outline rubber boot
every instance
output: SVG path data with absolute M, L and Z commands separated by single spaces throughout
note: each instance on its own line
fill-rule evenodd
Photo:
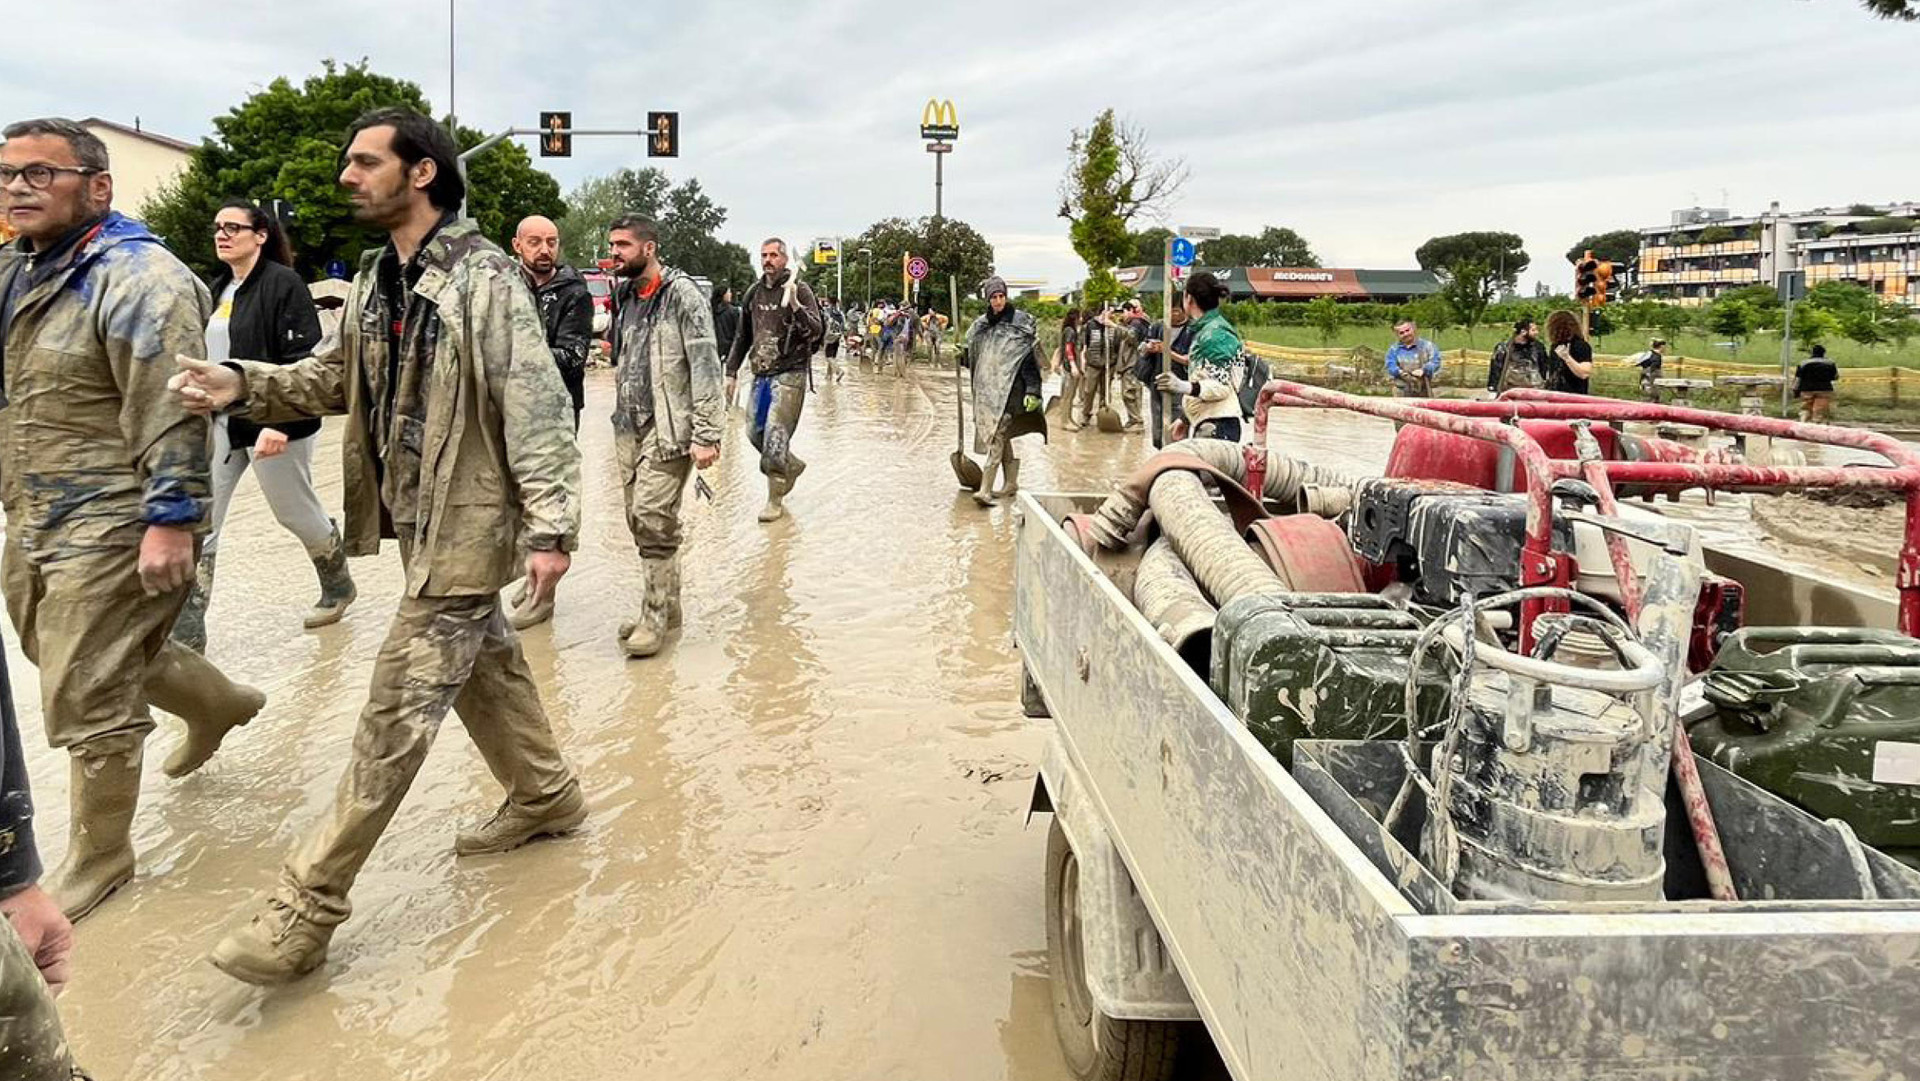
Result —
M 587 818 L 587 806 L 577 780 L 571 782 L 544 807 L 528 808 L 509 800 L 503 802 L 495 813 L 481 825 L 458 833 L 455 844 L 456 855 L 467 856 L 507 852 L 540 837 L 562 835 L 578 828 Z
M 349 572 L 343 540 L 335 523 L 328 542 L 320 550 L 309 553 L 318 576 L 321 593 L 319 600 L 303 621 L 305 627 L 310 629 L 330 625 L 339 621 L 348 607 L 357 597 L 357 588 Z
M 788 482 L 785 478 L 775 475 L 769 475 L 767 479 L 768 485 L 768 499 L 766 504 L 758 514 L 758 521 L 765 523 L 776 521 L 785 515 L 784 497 L 788 488 Z
M 196 569 L 196 576 L 187 601 L 178 614 L 170 635 L 172 640 L 195 652 L 204 654 L 207 642 L 206 619 L 215 570 L 216 552 L 206 552 L 201 556 Z
M 208 958 L 216 968 L 234 978 L 250 984 L 268 986 L 291 983 L 323 964 L 334 929 L 345 919 L 346 911 L 333 911 L 294 898 L 291 890 L 283 887 L 270 896 L 246 926 L 220 940 Z
M 992 507 L 997 505 L 993 492 L 993 485 L 996 474 L 1002 468 L 1005 442 L 1001 440 L 996 440 L 982 469 L 982 477 L 977 490 L 972 495 L 973 500 L 982 507 Z
M 42 883 L 69 920 L 77 923 L 133 876 L 135 861 L 129 830 L 138 804 L 142 753 L 137 742 L 129 751 L 103 755 L 71 756 L 70 839 L 66 858 Z
M 995 492 L 996 496 L 1004 498 L 1014 496 L 1018 491 L 1018 478 L 1020 470 L 1020 462 L 1009 454 L 1001 467 L 1004 480 L 1004 485 Z
M 623 645 L 629 657 L 642 658 L 656 655 L 664 645 L 672 615 L 679 605 L 680 579 L 679 554 L 662 559 L 642 560 L 647 575 L 642 613 L 631 625 L 624 626 Z
M 235 683 L 199 654 L 169 642 L 151 662 L 145 674 L 145 694 L 149 704 L 181 718 L 186 727 L 186 736 L 162 764 L 168 777 L 179 778 L 195 771 L 216 753 L 225 737 L 235 728 L 246 725 L 265 705 L 266 694 L 251 686 Z

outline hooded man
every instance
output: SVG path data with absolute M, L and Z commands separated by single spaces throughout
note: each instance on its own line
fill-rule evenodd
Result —
M 1033 432 L 1045 439 L 1047 432 L 1042 396 L 1041 355 L 1037 326 L 1031 315 L 1010 305 L 1005 281 L 997 276 L 985 280 L 981 291 L 989 310 L 970 325 L 962 346 L 962 362 L 970 368 L 975 452 L 988 454 L 980 486 L 972 498 L 982 506 L 995 506 L 995 497 L 1009 497 L 1018 490 L 1019 463 L 1013 454 L 1012 439 Z M 993 487 L 996 472 L 1004 473 L 1005 485 L 996 491 Z
M 559 235 L 553 221 L 537 215 L 522 219 L 511 242 L 523 276 L 534 295 L 548 345 L 571 400 L 575 435 L 584 405 L 584 380 L 593 334 L 593 301 L 584 279 L 576 269 L 559 261 Z M 530 587 L 524 582 L 516 594 L 509 620 L 517 631 L 531 628 L 552 618 L 554 603 L 552 596 L 544 604 L 532 604 Z
M 727 362 L 727 401 L 732 402 L 742 361 L 750 362 L 754 379 L 750 395 L 749 439 L 761 454 L 760 469 L 768 480 L 768 502 L 759 515 L 760 522 L 772 522 L 785 515 L 784 500 L 807 465 L 792 453 L 791 442 L 801 417 L 808 386 L 811 358 L 824 335 L 824 321 L 813 293 L 788 266 L 788 247 L 782 239 L 769 237 L 761 247 L 762 276 L 750 288 L 745 299 L 743 322 Z
M 628 525 L 640 557 L 645 581 L 642 611 L 618 629 L 627 656 L 641 658 L 659 653 L 669 631 L 681 624 L 680 585 L 681 501 L 690 472 L 710 468 L 719 457 L 727 398 L 722 398 L 720 365 L 709 301 L 691 276 L 660 263 L 658 227 L 650 220 L 624 215 L 609 226 L 609 243 L 621 282 L 613 345 L 617 370 L 617 404 L 612 420 Z
M 11 124 L 0 147 L 0 204 L 20 238 L 0 250 L 0 367 L 4 372 L 4 408 L 0 408 L 0 496 L 7 512 L 4 593 L 25 656 L 38 667 L 45 732 L 51 745 L 71 755 L 71 825 L 66 860 L 47 877 L 46 888 L 69 918 L 77 921 L 133 876 L 135 861 L 130 832 L 139 794 L 144 741 L 154 726 L 149 703 L 182 717 L 188 734 L 162 767 L 169 776 L 180 777 L 205 763 L 231 729 L 248 722 L 265 704 L 260 691 L 235 685 L 197 653 L 167 638 L 188 597 L 210 510 L 210 427 L 165 393 L 175 354 L 205 356 L 209 291 L 145 226 L 112 210 L 113 182 L 106 148 L 95 135 L 68 119 L 40 119 Z

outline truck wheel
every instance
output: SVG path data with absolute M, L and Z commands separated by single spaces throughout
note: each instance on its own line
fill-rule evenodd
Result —
M 1104 1015 L 1093 1005 L 1086 979 L 1082 943 L 1077 859 L 1056 815 L 1049 834 L 1046 867 L 1047 943 L 1054 1018 L 1059 1041 L 1070 1071 L 1078 1081 L 1168 1081 L 1173 1075 L 1183 1026 L 1176 1022 L 1118 1020 Z

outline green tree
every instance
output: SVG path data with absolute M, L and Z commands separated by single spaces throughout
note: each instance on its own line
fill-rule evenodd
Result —
M 1592 251 L 1597 259 L 1619 263 L 1628 262 L 1637 258 L 1640 245 L 1640 234 L 1630 228 L 1586 236 L 1567 251 L 1568 263 L 1576 263 L 1586 251 Z
M 1915 0 L 1862 0 L 1863 6 L 1878 17 L 1891 20 L 1911 21 L 1920 21 L 1920 4 L 1916 4 Z
M 1480 323 L 1487 307 L 1497 295 L 1514 289 L 1518 276 L 1531 264 L 1520 236 L 1505 232 L 1467 232 L 1431 238 L 1414 253 L 1420 268 L 1436 273 L 1442 284 L 1441 294 L 1469 334 Z
M 631 213 L 653 220 L 660 230 L 662 260 L 679 270 L 740 289 L 757 273 L 754 257 L 745 246 L 720 240 L 716 235 L 728 217 L 728 210 L 712 201 L 696 178 L 674 185 L 663 171 L 650 167 L 638 170 L 625 168 L 581 182 L 567 197 L 567 215 L 561 227 L 564 256 L 572 263 L 586 266 L 604 255 L 607 227 L 620 214 Z M 794 258 L 803 258 L 805 253 L 795 250 Z
M 1692 313 L 1678 305 L 1664 304 L 1653 314 L 1650 325 L 1661 332 L 1662 336 L 1671 342 L 1692 325 Z
M 1850 315 L 1876 312 L 1880 305 L 1879 297 L 1869 289 L 1852 282 L 1830 281 L 1814 285 L 1807 292 L 1803 307 L 1820 309 L 1842 317 Z
M 384 242 L 384 238 L 354 220 L 351 206 L 336 182 L 345 132 L 358 115 L 377 107 L 398 106 L 433 115 L 428 102 L 418 85 L 373 72 L 366 62 L 343 65 L 330 60 L 298 86 L 281 77 L 213 121 L 214 135 L 194 151 L 181 178 L 159 192 L 138 212 L 184 261 L 204 275 L 215 268 L 208 226 L 221 201 L 229 198 L 284 199 L 294 211 L 287 230 L 304 269 L 312 270 L 339 256 L 352 264 L 361 250 Z M 534 166 L 524 147 L 506 143 L 477 156 L 470 164 L 468 211 L 488 237 L 505 243 L 520 218 L 533 213 L 558 218 L 565 213 L 557 182 Z M 476 145 L 484 136 L 474 129 L 456 129 L 456 142 L 463 147 Z
M 930 216 L 918 219 L 890 218 L 875 222 L 857 236 L 843 240 L 843 253 L 855 252 L 864 247 L 872 250 L 874 297 L 901 299 L 903 256 L 917 255 L 927 260 L 931 271 L 920 287 L 920 299 L 945 312 L 951 290 L 963 299 L 976 295 L 980 284 L 994 272 L 994 249 L 977 230 L 965 222 L 949 217 L 934 218 Z M 866 256 L 854 256 L 845 269 L 848 295 L 864 297 Z M 807 278 L 816 290 L 831 290 L 835 279 L 832 266 L 808 265 Z
M 1256 236 L 1230 234 L 1202 243 L 1199 247 L 1200 263 L 1209 266 L 1319 267 L 1320 260 L 1302 236 L 1290 228 L 1269 226 Z
M 1809 305 L 1796 306 L 1791 327 L 1792 336 L 1797 341 L 1807 345 L 1820 344 L 1830 340 L 1841 333 L 1840 319 L 1829 310 Z
M 1152 153 L 1143 130 L 1118 121 L 1110 108 L 1099 114 L 1087 130 L 1074 129 L 1070 139 L 1067 169 L 1061 183 L 1059 216 L 1070 221 L 1069 236 L 1073 247 L 1089 269 L 1083 297 L 1088 304 L 1115 300 L 1127 293 L 1111 272 L 1134 252 L 1137 244 L 1129 230 L 1136 219 L 1159 211 L 1185 181 L 1186 170 L 1178 160 L 1161 160 Z
M 1156 226 L 1140 231 L 1131 233 L 1133 252 L 1128 261 L 1128 265 L 1137 266 L 1161 266 L 1166 256 L 1166 244 L 1173 234 L 1169 228 Z
M 1319 332 L 1323 344 L 1331 344 L 1344 320 L 1338 302 L 1332 296 L 1319 296 L 1307 302 L 1304 308 L 1306 322 Z
M 1734 342 L 1736 347 L 1745 342 L 1761 322 L 1761 316 L 1747 301 L 1732 297 L 1722 297 L 1708 308 L 1705 321 L 1706 328 L 1716 334 L 1724 336 Z

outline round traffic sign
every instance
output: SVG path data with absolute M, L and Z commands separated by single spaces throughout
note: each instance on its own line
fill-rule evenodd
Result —
M 1176 267 L 1185 267 L 1193 264 L 1196 257 L 1196 247 L 1192 241 L 1184 237 L 1175 237 L 1171 243 L 1170 256 L 1170 263 Z
M 923 257 L 912 257 L 909 262 L 907 269 L 908 275 L 915 281 L 925 280 L 930 271 L 930 266 Z

